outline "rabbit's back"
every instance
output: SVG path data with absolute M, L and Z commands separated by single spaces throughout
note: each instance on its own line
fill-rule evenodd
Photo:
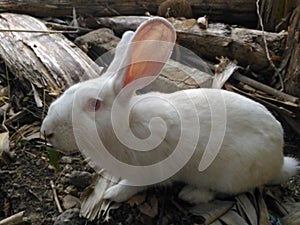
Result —
M 206 98 L 199 98 L 199 93 L 195 90 L 191 90 L 191 95 L 198 106 L 198 113 L 200 124 L 200 135 L 196 153 L 192 159 L 190 165 L 183 175 L 189 183 L 202 184 L 207 187 L 216 191 L 228 193 L 238 193 L 270 182 L 279 174 L 283 163 L 283 131 L 281 125 L 267 109 L 262 105 L 242 96 L 228 91 L 212 89 L 198 89 Z M 194 171 L 198 174 L 197 178 L 189 176 L 191 168 L 197 170 L 204 151 L 217 151 L 216 158 L 204 172 Z M 214 142 L 221 143 L 213 149 L 207 148 L 209 138 Z
M 140 134 L 143 133 L 143 129 L 149 130 L 145 128 L 152 117 L 161 117 L 165 122 L 169 131 L 155 155 L 148 157 L 150 159 L 157 158 L 161 155 L 168 156 L 178 143 L 180 135 L 187 134 L 186 137 L 195 135 L 195 133 L 200 134 L 193 155 L 187 164 L 182 166 L 184 167 L 173 179 L 182 181 L 202 187 L 225 193 L 236 193 L 248 190 L 259 185 L 265 184 L 274 179 L 281 169 L 283 161 L 283 131 L 280 124 L 264 106 L 240 95 L 223 90 L 213 89 L 191 89 L 170 94 L 150 93 L 143 96 L 137 96 L 137 98 L 145 98 L 142 107 L 136 107 L 132 121 L 133 130 Z M 217 152 L 216 157 L 208 168 L 200 173 L 198 166 L 205 151 Z M 188 141 L 183 146 L 180 154 L 176 155 L 175 163 L 181 163 L 181 159 L 187 154 L 186 149 L 194 144 Z M 196 118 L 200 122 L 197 124 L 184 124 L 182 121 L 194 120 Z M 214 148 L 209 147 L 210 143 L 217 143 L 221 143 Z M 174 144 L 170 147 L 170 143 Z

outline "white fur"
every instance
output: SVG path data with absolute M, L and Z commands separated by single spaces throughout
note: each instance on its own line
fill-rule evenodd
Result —
M 299 165 L 298 167 L 299 162 L 294 158 L 288 157 L 284 157 L 284 162 L 281 171 L 279 175 L 275 177 L 276 178 L 269 183 L 272 184 L 279 184 L 287 181 L 288 178 L 296 174 L 298 169 L 299 169 Z
M 223 90 L 211 89 L 196 89 L 181 91 L 170 94 L 154 93 L 154 92 L 126 98 L 121 101 L 121 106 L 117 113 L 120 123 L 125 120 L 126 110 L 130 107 L 129 125 L 128 132 L 132 131 L 137 138 L 145 139 L 152 135 L 153 140 L 163 140 L 153 151 L 136 151 L 129 149 L 120 143 L 114 132 L 110 119 L 112 106 L 124 79 L 122 74 L 114 75 L 113 70 L 118 67 L 116 63 L 123 64 L 116 59 L 108 73 L 96 79 L 87 81 L 73 86 L 51 105 L 49 112 L 42 125 L 41 132 L 46 134 L 53 146 L 68 154 L 78 148 L 74 135 L 74 129 L 80 133 L 79 139 L 84 153 L 92 158 L 97 164 L 98 156 L 106 157 L 106 150 L 98 146 L 95 153 L 91 146 L 97 146 L 97 139 L 101 139 L 112 155 L 122 161 L 131 165 L 149 165 L 160 161 L 172 154 L 181 134 L 185 134 L 185 143 L 174 161 L 174 168 L 182 162 L 194 134 L 199 132 L 194 154 L 184 167 L 165 182 L 181 181 L 190 185 L 180 192 L 180 197 L 194 203 L 208 201 L 214 198 L 215 193 L 237 194 L 268 183 L 280 183 L 296 173 L 298 161 L 294 159 L 283 156 L 283 131 L 280 124 L 264 106 L 240 95 Z M 211 121 L 212 107 L 217 111 L 224 110 L 220 101 L 224 101 L 226 118 L 217 115 L 214 119 L 214 124 L 221 124 L 226 119 L 226 128 L 223 141 L 220 150 L 212 164 L 205 171 L 199 172 L 198 167 L 211 134 L 212 125 Z M 107 190 L 104 196 L 116 201 L 123 201 L 147 187 L 131 187 L 126 185 L 127 177 L 122 177 L 125 181 Z M 95 113 L 98 133 L 92 132 L 91 128 L 94 124 L 93 114 L 82 110 L 87 100 L 96 96 L 102 101 L 100 110 Z M 192 129 L 193 124 L 181 124 L 182 121 L 189 121 L 196 116 L 200 126 Z M 165 123 L 158 123 L 153 127 L 149 128 L 149 124 L 152 118 L 161 118 Z M 77 115 L 76 127 L 72 121 L 72 113 Z M 123 54 L 117 49 L 116 58 L 122 58 L 117 54 Z M 166 136 L 162 131 L 166 125 L 167 131 Z M 152 176 L 154 174 L 141 174 L 145 177 Z M 162 18 L 160 23 L 167 23 Z M 165 171 L 160 170 L 162 177 Z M 182 113 L 180 119 L 178 112 Z M 120 177 L 117 173 L 113 176 Z

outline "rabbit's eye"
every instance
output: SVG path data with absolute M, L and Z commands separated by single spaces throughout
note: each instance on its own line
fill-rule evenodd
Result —
M 84 108 L 85 111 L 95 111 L 99 110 L 99 109 L 101 105 L 101 100 L 100 100 L 96 98 L 92 98 L 88 99 L 87 103 Z

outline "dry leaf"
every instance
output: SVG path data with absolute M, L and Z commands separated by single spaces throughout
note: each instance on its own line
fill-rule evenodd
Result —
M 8 100 L 9 92 L 9 87 L 8 86 L 4 87 L 0 85 L 0 102 L 2 102 L 4 100 Z
M 138 194 L 140 195 L 136 195 L 129 199 L 128 202 L 131 207 L 135 206 L 136 205 L 138 206 L 145 202 L 146 196 L 146 194 Z
M 21 140 L 25 140 L 30 141 L 30 140 L 40 138 L 40 125 L 38 122 L 34 122 L 36 123 L 28 124 L 24 125 L 17 130 L 17 132 L 16 132 L 12 135 L 11 140 L 13 142 L 17 142 Z
M 202 203 L 195 206 L 188 211 L 194 215 L 199 216 L 205 220 L 205 224 L 210 224 L 214 221 L 215 221 L 220 217 L 230 210 L 233 207 L 234 203 L 235 202 L 227 201 L 214 200 L 214 201 L 207 203 Z
M 15 153 L 14 151 L 10 151 L 10 149 L 9 142 L 10 144 L 9 137 L 9 133 L 7 130 L 6 132 L 0 133 L 0 162 L 1 164 L 4 163 L 8 164 L 13 157 L 14 159 Z
M 2 156 L 3 152 L 9 152 L 9 133 L 7 130 L 6 132 L 0 133 L 0 156 Z
M 80 198 L 81 200 L 81 208 L 80 212 L 81 216 L 82 216 L 90 220 L 93 220 L 102 216 L 106 218 L 104 219 L 109 219 L 109 211 L 113 208 L 118 208 L 119 206 L 118 204 L 114 204 L 110 201 L 106 199 L 103 199 L 104 193 L 108 188 L 118 183 L 116 179 L 115 178 L 111 176 L 103 170 L 98 173 L 101 175 L 97 175 L 94 179 L 93 183 L 83 191 Z
M 224 215 L 219 219 L 225 224 L 228 225 L 250 225 L 236 212 L 237 211 L 231 210 L 229 211 Z
M 176 29 L 181 30 L 186 30 L 191 29 L 195 24 L 196 26 L 197 22 L 195 19 L 188 19 L 180 20 L 173 18 L 168 18 L 169 21 L 173 24 Z
M 202 17 L 199 17 L 197 20 L 197 22 L 198 24 L 201 29 L 207 29 L 208 27 L 208 20 L 206 15 Z
M 138 207 L 141 212 L 142 213 L 150 217 L 151 218 L 153 218 L 157 216 L 158 214 L 158 202 L 157 197 L 153 195 L 150 201 L 150 204 L 146 202 Z
M 256 200 L 259 213 L 258 212 L 258 217 L 259 225 L 268 225 L 270 224 L 269 219 L 269 211 L 267 207 L 266 203 L 264 199 L 263 187 L 261 187 L 257 189 L 258 191 L 256 193 Z
M 251 225 L 257 225 L 258 223 L 258 217 L 255 206 L 254 205 L 247 196 L 246 194 L 241 194 L 235 198 L 237 201 L 237 208 L 243 211 L 242 215 L 243 214 L 244 214 L 250 223 L 248 224 Z
M 223 225 L 223 223 L 218 220 L 215 221 L 209 225 Z
M 32 83 L 31 85 L 33 92 L 35 101 L 38 108 L 44 107 L 43 106 L 43 102 L 40 97 L 38 92 Z
M 219 64 L 215 66 L 215 75 L 213 81 L 212 88 L 221 89 L 225 83 L 234 73 L 239 67 L 234 63 L 232 62 L 227 58 L 222 57 L 218 60 L 220 60 L 220 63 Z
M 282 218 L 282 224 L 285 225 L 299 225 L 300 223 L 300 203 L 298 202 L 293 204 L 292 205 L 292 210 L 289 214 Z

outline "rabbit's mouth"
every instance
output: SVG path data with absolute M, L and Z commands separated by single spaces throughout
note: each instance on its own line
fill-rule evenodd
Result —
M 68 142 L 71 139 L 59 137 L 53 133 L 50 133 L 48 134 L 44 132 L 42 135 L 45 141 L 46 145 L 46 146 L 50 146 L 54 148 L 57 151 L 62 153 L 66 155 L 69 155 L 74 153 L 79 152 L 79 150 L 76 144 Z
M 78 152 L 80 151 L 77 149 L 67 149 L 69 150 L 64 149 L 56 148 L 53 146 L 55 149 L 57 151 L 66 155 L 69 155 L 74 154 Z
M 75 146 L 69 144 L 65 141 L 64 143 L 59 142 L 61 141 L 57 141 L 54 139 L 50 140 L 47 140 L 52 146 L 55 150 L 66 155 L 69 155 L 79 152 L 79 149 Z
M 79 150 L 76 144 L 72 143 L 71 144 L 68 140 L 70 139 L 63 140 L 65 139 L 55 139 L 53 138 L 50 142 L 56 150 L 66 155 L 69 155 L 74 153 L 79 152 Z

